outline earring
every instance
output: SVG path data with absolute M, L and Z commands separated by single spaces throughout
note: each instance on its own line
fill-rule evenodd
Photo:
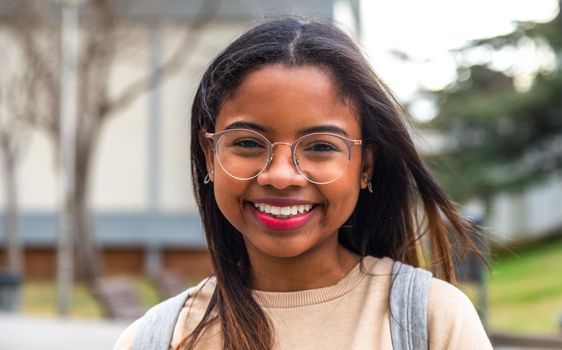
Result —
M 374 192 L 373 187 L 371 182 L 367 176 L 366 177 L 365 175 L 364 180 L 367 184 L 367 188 L 369 192 L 369 193 L 373 193 Z
M 212 178 L 214 174 L 214 170 L 211 170 L 205 177 L 203 181 L 204 183 L 205 184 L 209 184 L 207 183 L 212 182 Z

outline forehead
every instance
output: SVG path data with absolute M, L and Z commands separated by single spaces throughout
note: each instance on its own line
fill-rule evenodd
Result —
M 216 131 L 220 131 L 229 125 L 235 122 L 245 121 L 260 125 L 270 137 L 293 137 L 303 130 L 325 125 L 336 126 L 344 130 L 350 137 L 359 138 L 360 132 L 359 119 L 350 103 L 346 103 L 342 98 L 332 76 L 328 71 L 315 66 L 287 67 L 280 65 L 268 65 L 248 74 L 237 89 L 234 95 L 223 103 L 217 117 L 216 124 Z

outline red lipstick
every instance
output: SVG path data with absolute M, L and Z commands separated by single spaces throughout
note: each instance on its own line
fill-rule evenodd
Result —
M 289 230 L 294 230 L 299 228 L 305 225 L 312 216 L 315 209 L 314 206 L 310 211 L 302 213 L 298 215 L 284 218 L 270 215 L 262 212 L 250 204 L 249 206 L 251 210 L 257 219 L 267 228 L 271 230 L 276 230 L 280 231 Z

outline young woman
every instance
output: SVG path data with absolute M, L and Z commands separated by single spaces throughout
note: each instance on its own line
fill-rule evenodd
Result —
M 282 19 L 259 25 L 233 42 L 211 63 L 201 81 L 192 108 L 191 141 L 193 182 L 215 274 L 176 298 L 165 302 L 131 325 L 116 344 L 116 349 L 419 349 L 492 349 L 470 300 L 448 282 L 454 282 L 454 256 L 473 244 L 474 229 L 459 215 L 422 162 L 410 138 L 403 111 L 349 37 L 332 26 L 298 19 Z M 431 270 L 438 279 L 412 265 Z

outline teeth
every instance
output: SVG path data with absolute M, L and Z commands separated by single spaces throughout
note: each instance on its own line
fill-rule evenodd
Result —
M 274 206 L 268 204 L 262 203 L 253 203 L 254 206 L 262 212 L 269 214 L 280 216 L 287 216 L 301 214 L 309 211 L 313 208 L 311 204 L 305 204 L 289 206 L 282 207 Z

